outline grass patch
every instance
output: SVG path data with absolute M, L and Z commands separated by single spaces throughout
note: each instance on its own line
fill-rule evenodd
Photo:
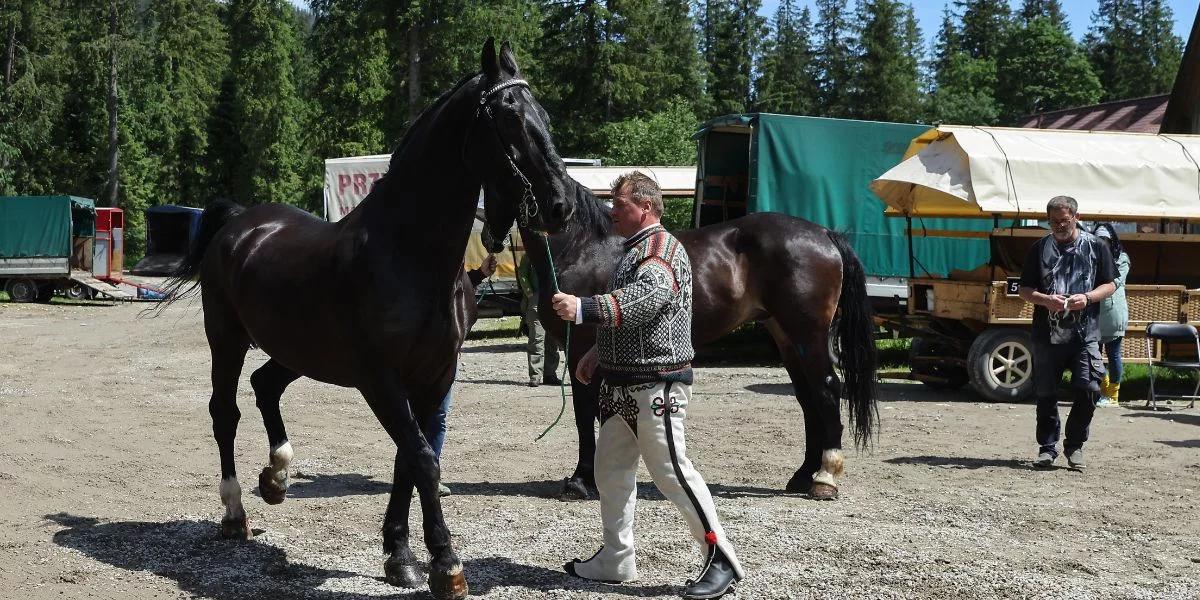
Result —
M 1 291 L 0 292 L 0 302 L 9 302 L 11 301 L 9 296 L 7 292 Z

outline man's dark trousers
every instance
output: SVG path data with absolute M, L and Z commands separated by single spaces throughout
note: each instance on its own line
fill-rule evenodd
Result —
M 1071 385 L 1074 401 L 1067 420 L 1064 450 L 1067 454 L 1081 447 L 1088 440 L 1090 424 L 1095 410 L 1095 402 L 1099 394 L 1099 383 L 1104 373 L 1098 342 L 1075 341 L 1065 344 L 1051 344 L 1047 341 L 1035 340 L 1033 344 L 1034 375 L 1034 390 L 1037 403 L 1037 419 L 1036 436 L 1041 452 L 1048 452 L 1057 457 L 1056 445 L 1060 437 L 1060 421 L 1056 396 L 1056 390 L 1064 370 L 1071 369 Z

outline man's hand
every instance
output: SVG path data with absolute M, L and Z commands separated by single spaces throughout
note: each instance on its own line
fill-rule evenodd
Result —
M 1089 303 L 1087 297 L 1083 294 L 1075 294 L 1067 297 L 1067 309 L 1072 311 L 1084 309 Z
M 586 385 L 589 384 L 598 367 L 599 361 L 596 346 L 592 346 L 578 362 L 575 373 L 577 380 Z
M 495 255 L 489 253 L 480 266 L 479 269 L 484 277 L 491 277 L 494 273 L 497 267 L 498 262 Z
M 1069 301 L 1067 296 L 1059 294 L 1055 294 L 1051 295 L 1046 295 L 1046 300 L 1043 304 L 1050 312 L 1061 312 L 1067 310 L 1068 308 Z
M 580 302 L 578 297 L 571 295 L 559 292 L 552 297 L 552 306 L 555 312 L 561 319 L 571 322 L 575 321 Z

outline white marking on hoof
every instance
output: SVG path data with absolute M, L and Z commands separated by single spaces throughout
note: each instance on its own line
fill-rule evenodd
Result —
M 827 449 L 822 454 L 822 467 L 818 472 L 813 475 L 813 482 L 826 484 L 837 488 L 837 478 L 841 476 L 844 472 L 844 458 L 841 449 Z
M 226 519 L 245 519 L 246 514 L 242 506 L 241 497 L 241 487 L 235 476 L 222 480 L 220 487 L 220 495 L 222 504 L 226 506 Z
M 287 471 L 293 459 L 294 455 L 290 441 L 285 441 L 277 447 L 272 449 L 269 458 L 272 469 L 276 471 Z
M 461 563 L 457 563 L 447 571 L 446 575 L 451 576 L 455 576 L 463 572 L 463 566 Z

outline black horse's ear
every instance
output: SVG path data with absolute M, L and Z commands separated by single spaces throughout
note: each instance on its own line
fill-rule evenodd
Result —
M 494 37 L 489 37 L 484 44 L 481 55 L 481 71 L 489 80 L 496 81 L 499 77 L 500 67 L 496 52 Z
M 502 70 L 507 76 L 517 78 L 519 77 L 519 69 L 513 52 L 509 42 L 505 41 L 502 45 L 500 54 L 499 63 Z

